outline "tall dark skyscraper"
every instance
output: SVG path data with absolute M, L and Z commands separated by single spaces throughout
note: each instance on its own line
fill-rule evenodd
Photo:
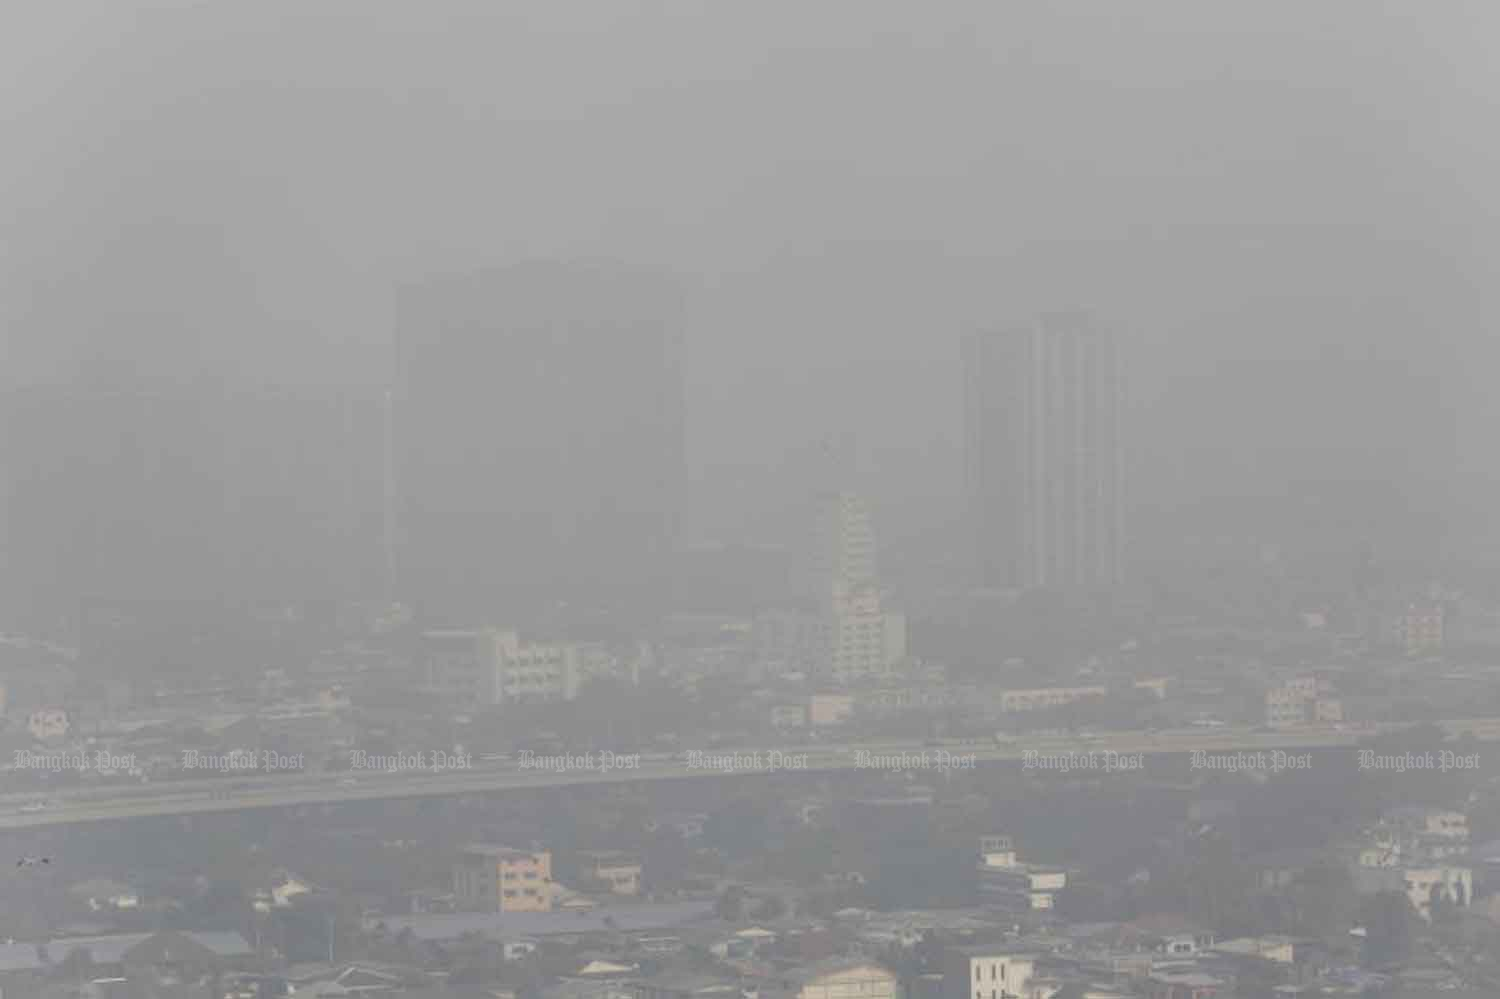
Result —
M 408 290 L 399 302 L 394 413 L 398 518 L 398 590 L 430 615 L 466 621 L 520 622 L 563 600 L 632 606 L 659 592 L 685 499 L 681 301 L 663 281 L 595 266 L 536 263 L 428 283 Z
M 1121 580 L 1123 564 L 1122 380 L 1115 338 L 1080 313 L 1048 314 L 1024 327 L 969 335 L 964 344 L 967 491 L 982 584 L 995 587 L 1068 587 L 1109 586 Z

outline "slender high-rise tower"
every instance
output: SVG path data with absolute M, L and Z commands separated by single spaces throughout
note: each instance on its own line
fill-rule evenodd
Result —
M 964 345 L 967 492 L 981 581 L 986 586 L 1013 588 L 1110 586 L 1119 582 L 1123 573 L 1122 377 L 1115 338 L 1080 313 L 1048 314 L 1023 327 L 970 335 Z
M 811 588 L 817 598 L 826 601 L 837 590 L 847 591 L 877 586 L 876 545 L 871 516 L 865 499 L 856 492 L 840 491 L 821 494 L 816 501 L 813 536 L 809 554 Z

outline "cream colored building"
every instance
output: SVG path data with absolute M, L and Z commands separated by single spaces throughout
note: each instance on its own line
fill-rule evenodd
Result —
M 977 888 L 987 904 L 1003 907 L 1015 911 L 1054 909 L 1057 896 L 1066 886 L 1067 878 L 1065 870 L 1017 863 L 1014 852 L 994 852 L 983 854 L 976 868 Z
M 1030 868 L 1027 873 L 1030 879 L 1029 902 L 1032 910 L 1049 910 L 1054 907 L 1057 894 L 1061 892 L 1066 886 L 1067 879 L 1065 871 L 1057 869 Z
M 826 631 L 825 673 L 838 681 L 889 675 L 906 654 L 906 623 L 904 615 L 883 611 L 881 594 L 873 584 L 847 588 L 837 587 L 824 614 Z
M 860 679 L 890 677 L 907 656 L 906 616 L 883 608 L 881 593 L 870 587 L 857 589 L 836 591 L 817 609 L 770 610 L 756 616 L 753 631 L 757 659 L 761 666 L 777 674 L 802 673 L 841 683 Z
M 71 728 L 71 722 L 67 711 L 60 708 L 45 708 L 32 711 L 28 717 L 27 728 L 33 738 L 42 741 L 65 738 Z
M 808 720 L 812 726 L 817 727 L 843 724 L 853 718 L 855 700 L 852 694 L 838 693 L 817 693 L 810 696 L 808 706 Z
M 1001 946 L 981 946 L 948 948 L 942 958 L 944 999 L 1034 999 L 1032 982 L 1036 975 L 1035 955 L 1011 951 Z
M 1319 698 L 1313 702 L 1313 721 L 1317 724 L 1335 724 L 1344 722 L 1344 714 L 1342 701 L 1330 698 Z
M 1425 920 L 1432 921 L 1432 903 L 1435 895 L 1461 908 L 1467 908 L 1473 901 L 1472 870 L 1468 867 L 1442 864 L 1419 868 L 1408 868 L 1402 871 L 1405 892 L 1412 905 Z
M 1092 697 L 1104 697 L 1107 693 L 1107 688 L 1103 686 L 1086 686 L 1070 688 L 1047 688 L 1003 691 L 1000 696 L 1000 709 L 1004 712 L 1021 712 L 1062 706 Z
M 817 965 L 793 973 L 778 983 L 779 988 L 773 990 L 788 999 L 903 999 L 899 978 L 894 972 L 877 963 L 857 960 L 847 961 L 836 960 L 829 963 Z
M 851 589 L 877 585 L 876 537 L 868 504 L 859 494 L 847 491 L 826 493 L 817 500 L 807 578 L 808 596 L 815 600 L 822 600 L 830 586 L 841 586 Z
M 1413 807 L 1397 809 L 1389 813 L 1390 820 L 1412 835 L 1467 842 L 1471 833 L 1466 813 L 1447 809 Z
M 542 703 L 576 698 L 583 676 L 578 645 L 572 643 L 523 641 L 515 629 L 482 628 L 454 630 L 434 630 L 423 633 L 421 655 L 426 689 L 453 700 L 475 704 Z
M 459 905 L 469 911 L 492 912 L 543 912 L 552 910 L 554 890 L 551 874 L 551 852 L 544 850 L 523 850 L 495 844 L 472 844 L 462 848 L 453 870 L 454 895 Z
M 851 492 L 828 492 L 818 498 L 807 558 L 797 589 L 799 608 L 765 612 L 757 617 L 753 630 L 760 664 L 784 672 L 802 672 L 839 683 L 889 675 L 907 656 L 906 616 L 886 606 L 877 575 L 875 534 L 865 499 Z
M 492 646 L 490 660 L 494 675 L 492 689 L 495 703 L 531 703 L 574 699 L 577 695 L 582 677 L 578 645 L 564 642 L 555 643 L 522 641 L 516 630 L 492 630 L 488 636 Z
M 639 895 L 641 888 L 642 863 L 633 856 L 620 851 L 588 851 L 581 854 L 580 876 L 586 886 L 602 888 L 612 894 L 630 896 Z
M 1287 728 L 1310 724 L 1333 724 L 1344 721 L 1342 702 L 1327 696 L 1328 688 L 1312 677 L 1298 677 L 1268 689 L 1265 695 L 1265 723 L 1272 728 Z
M 1268 726 L 1275 728 L 1298 726 L 1308 722 L 1312 705 L 1316 698 L 1316 682 L 1310 678 L 1289 681 L 1269 689 L 1265 693 L 1265 721 Z
M 1444 607 L 1440 604 L 1412 604 L 1398 621 L 1397 630 L 1398 638 L 1403 644 L 1410 655 L 1439 652 L 1444 646 L 1445 618 Z
M 1237 938 L 1216 945 L 1211 949 L 1215 953 L 1238 957 L 1254 957 L 1277 964 L 1290 965 L 1295 962 L 1296 952 L 1296 939 L 1287 936 L 1267 935 L 1268 936 Z
M 1387 815 L 1385 825 L 1395 828 L 1402 841 L 1403 855 L 1409 863 L 1426 863 L 1461 856 L 1469 851 L 1470 833 L 1467 817 L 1462 811 L 1417 806 L 1395 809 Z
M 1133 689 L 1147 691 L 1160 700 L 1166 698 L 1171 679 L 1166 676 L 1154 676 L 1150 677 L 1135 678 L 1132 682 Z
M 981 866 L 994 869 L 1011 868 L 1017 866 L 1017 856 L 1012 837 L 1004 834 L 990 834 L 980 837 L 979 850 Z

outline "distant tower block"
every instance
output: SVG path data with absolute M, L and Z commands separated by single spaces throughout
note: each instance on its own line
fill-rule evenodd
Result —
M 1079 314 L 1050 314 L 1025 327 L 970 335 L 964 343 L 965 411 L 965 470 L 970 515 L 983 585 L 1003 588 L 1107 586 L 1119 583 L 1123 574 L 1123 475 L 1121 417 L 1123 383 L 1114 336 Z

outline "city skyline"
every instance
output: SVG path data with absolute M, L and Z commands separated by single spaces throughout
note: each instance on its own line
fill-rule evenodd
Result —
M 1497 298 L 1497 7 L 1470 0 L 1403 8 L 1360 0 L 1049 2 L 474 0 L 71 0 L 0 8 L 0 519 L 0 943 L 0 998 L 65 999 L 1495 999 L 1500 993 L 1500 494 Z

